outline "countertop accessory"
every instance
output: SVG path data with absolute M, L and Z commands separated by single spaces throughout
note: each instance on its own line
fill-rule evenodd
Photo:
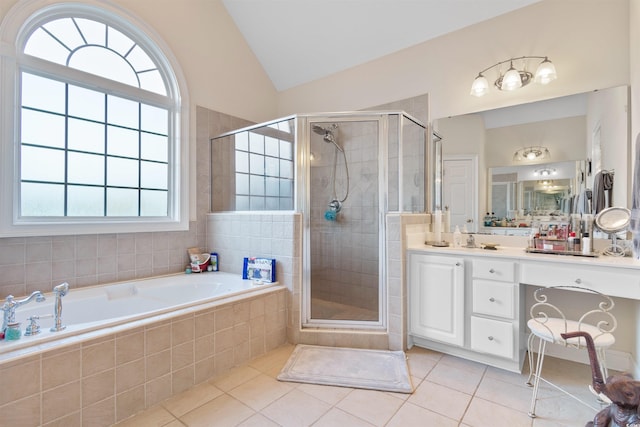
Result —
M 477 248 L 477 246 L 475 242 L 475 236 L 474 238 L 473 234 L 469 234 L 468 238 L 467 236 L 466 248 Z
M 631 214 L 630 210 L 624 207 L 611 207 L 603 210 L 596 215 L 595 220 L 595 226 L 602 231 L 609 234 L 612 240 L 611 244 L 603 250 L 603 254 L 613 256 L 625 256 L 625 249 L 617 243 L 617 233 L 618 233 L 627 229 L 630 222 Z
M 425 243 L 430 246 L 439 247 L 448 247 L 449 245 L 449 243 L 445 241 L 429 241 Z
M 492 243 L 481 243 L 481 245 L 483 249 L 492 250 L 497 250 L 497 248 L 499 245 L 500 244 Z

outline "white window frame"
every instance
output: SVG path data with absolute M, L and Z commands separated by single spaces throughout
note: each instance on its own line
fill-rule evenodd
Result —
M 19 2 L 9 11 L 0 25 L 0 168 L 0 237 L 167 231 L 187 230 L 189 226 L 189 137 L 188 94 L 186 82 L 178 62 L 162 39 L 153 29 L 131 14 L 105 0 L 86 0 L 82 3 L 59 3 L 53 0 L 24 0 Z M 169 98 L 173 100 L 173 105 L 166 105 L 166 100 L 158 94 L 158 100 L 170 111 L 170 151 L 171 173 L 169 186 L 168 217 L 36 218 L 20 218 L 18 210 L 20 177 L 19 171 L 20 137 L 19 109 L 20 105 L 20 72 L 37 70 L 38 74 L 54 76 L 56 68 L 63 66 L 26 55 L 22 52 L 28 35 L 46 20 L 65 17 L 70 14 L 80 15 L 102 21 L 119 29 L 125 28 L 129 36 L 143 46 L 167 77 Z M 116 95 L 132 94 L 141 89 L 114 82 L 108 89 L 108 93 Z M 92 78 L 82 71 L 66 69 L 66 74 L 90 82 Z

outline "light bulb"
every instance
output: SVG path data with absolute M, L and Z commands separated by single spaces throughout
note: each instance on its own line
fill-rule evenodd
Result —
M 480 73 L 473 82 L 470 94 L 477 97 L 480 97 L 488 93 L 489 85 L 487 79 Z

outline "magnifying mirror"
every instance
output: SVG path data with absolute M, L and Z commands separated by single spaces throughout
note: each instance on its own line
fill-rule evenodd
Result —
M 622 207 L 611 207 L 603 210 L 595 216 L 595 226 L 602 231 L 611 235 L 612 243 L 602 252 L 606 255 L 619 256 L 624 256 L 625 250 L 623 247 L 617 244 L 617 233 L 626 230 L 630 222 L 631 214 L 629 209 Z

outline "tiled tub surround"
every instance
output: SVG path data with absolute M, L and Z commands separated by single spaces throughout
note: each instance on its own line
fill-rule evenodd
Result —
M 224 299 L 200 306 L 187 308 L 97 331 L 81 336 L 62 340 L 54 345 L 48 343 L 37 353 L 14 360 L 0 363 L 0 377 L 4 379 L 0 392 L 0 407 L 3 423 L 22 427 L 63 425 L 68 426 L 108 426 L 156 404 L 167 398 L 250 360 L 286 342 L 286 290 L 281 286 L 260 289 L 250 294 Z

